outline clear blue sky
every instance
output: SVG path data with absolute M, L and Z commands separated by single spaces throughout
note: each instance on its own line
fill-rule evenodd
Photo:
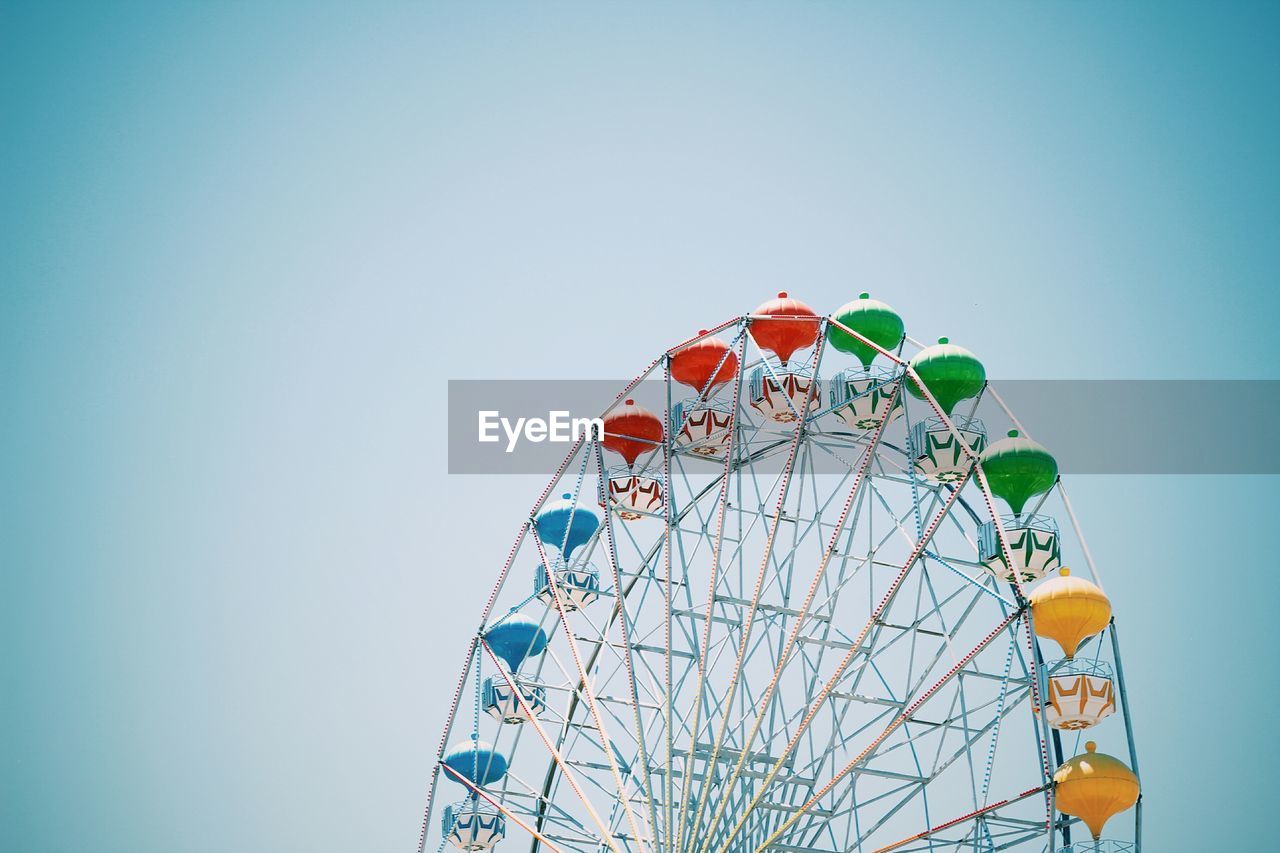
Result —
M 0 15 L 0 449 L 1 849 L 104 852 L 410 851 L 457 661 L 517 525 L 542 483 L 445 475 L 444 382 L 453 377 L 630 377 L 666 346 L 786 289 L 825 312 L 866 289 L 896 306 L 918 339 L 944 334 L 980 353 L 993 377 L 1280 377 L 1270 338 L 1278 322 L 1280 25 L 1271 5 L 1146 3 L 856 4 L 277 3 L 5 3 Z M 1274 478 L 1078 477 L 1070 486 L 1121 621 L 1142 757 L 1151 850 L 1255 849 L 1273 809 L 1277 747 L 1269 725 L 1279 693 Z M 1229 400 L 1188 400 L 1208 447 L 1265 424 L 1234 424 Z

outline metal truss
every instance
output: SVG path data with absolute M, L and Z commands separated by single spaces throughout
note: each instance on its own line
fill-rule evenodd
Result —
M 657 388 L 654 406 L 665 412 L 669 439 L 637 462 L 635 473 L 662 483 L 662 510 L 625 522 L 610 505 L 599 530 L 573 561 L 596 566 L 602 579 L 600 600 L 575 610 L 552 582 L 544 599 L 532 594 L 532 574 L 551 561 L 531 521 L 551 493 L 568 492 L 580 507 L 609 501 L 604 451 L 586 437 L 574 445 L 522 525 L 469 645 L 431 777 L 419 851 L 445 850 L 447 828 L 435 822 L 442 783 L 489 805 L 507 819 L 502 845 L 511 849 L 674 853 L 1041 850 L 1069 844 L 1074 822 L 1053 812 L 1051 769 L 1076 750 L 1038 716 L 1048 670 L 1021 584 L 1000 582 L 981 562 L 977 528 L 994 520 L 1005 559 L 1009 545 L 988 484 L 975 464 L 953 484 L 928 481 L 916 470 L 903 433 L 925 418 L 938 418 L 958 441 L 958 429 L 927 392 L 923 402 L 904 393 L 914 376 L 902 352 L 879 351 L 897 372 L 893 403 L 902 415 L 866 432 L 848 428 L 825 397 L 789 401 L 795 420 L 784 424 L 762 417 L 752 404 L 751 374 L 779 381 L 783 366 L 754 350 L 748 314 L 706 332 L 728 338 L 740 366 L 734 381 L 689 399 L 670 379 L 670 358 L 694 338 L 655 359 L 613 402 Z M 539 620 L 552 643 L 518 674 L 545 689 L 545 708 L 532 709 L 484 639 L 488 629 L 514 609 Z M 481 789 L 439 763 L 448 742 L 474 734 L 508 757 L 511 769 L 501 782 Z M 682 427 L 671 418 L 713 401 L 734 415 L 728 441 L 719 454 L 700 453 L 671 439 Z M 480 683 L 486 676 L 504 679 L 529 721 L 507 726 L 480 712 Z M 1060 483 L 1037 507 L 1069 519 L 1074 540 L 1063 540 L 1064 562 L 1080 557 L 1096 580 L 1097 571 Z M 1018 423 L 990 387 L 967 414 Z M 1112 628 L 1081 651 L 1119 664 L 1119 644 Z M 817 377 L 827 358 L 821 334 L 804 369 Z M 1124 732 L 1135 769 L 1132 721 L 1120 676 Z M 1135 812 L 1133 837 L 1140 845 L 1140 810 Z

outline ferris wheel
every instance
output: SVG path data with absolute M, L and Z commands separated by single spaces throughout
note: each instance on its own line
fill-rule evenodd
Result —
M 906 335 L 899 315 L 865 293 L 826 318 L 782 292 L 777 298 L 662 352 L 603 412 L 604 433 L 579 438 L 525 519 L 489 598 L 481 604 L 431 776 L 419 851 L 508 849 L 674 853 L 1031 850 L 1112 853 L 1141 850 L 1141 811 L 1136 754 L 1113 613 L 1052 457 L 1008 411 L 974 354 L 946 340 L 925 347 Z

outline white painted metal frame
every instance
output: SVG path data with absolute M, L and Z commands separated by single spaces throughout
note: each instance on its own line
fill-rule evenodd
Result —
M 962 446 L 971 466 L 959 482 L 943 485 L 921 480 L 904 448 L 889 439 L 922 407 L 960 441 L 958 429 L 926 388 L 923 402 L 906 399 L 905 383 L 921 384 L 904 354 L 885 350 L 833 319 L 821 319 L 808 373 L 818 378 L 828 325 L 866 342 L 895 367 L 904 416 L 861 435 L 840 425 L 829 407 L 795 404 L 799 419 L 786 427 L 754 417 L 743 393 L 744 376 L 759 363 L 775 378 L 778 370 L 762 352 L 749 358 L 751 314 L 727 322 L 664 353 L 621 391 L 605 415 L 649 379 L 660 383 L 668 438 L 643 463 L 664 488 L 661 514 L 624 523 L 605 505 L 601 530 L 581 551 L 605 561 L 607 588 L 591 612 L 567 608 L 558 583 L 550 583 L 550 607 L 508 581 L 529 541 L 538 564 L 551 566 L 532 520 L 575 464 L 574 501 L 591 493 L 589 470 L 602 484 L 608 475 L 601 445 L 585 438 L 575 443 L 522 525 L 469 644 L 429 784 L 419 853 L 426 853 L 441 775 L 486 802 L 527 833 L 531 851 L 549 850 L 834 853 L 848 849 L 933 850 L 1057 849 L 1077 822 L 1053 813 L 1051 766 L 1063 760 L 1061 740 L 1032 709 L 1039 708 L 1048 675 L 1022 583 L 1000 584 L 978 562 L 975 527 L 993 520 L 1004 559 L 1013 563 L 995 499 L 972 449 Z M 726 388 L 698 388 L 693 403 L 730 399 L 735 422 L 723 459 L 692 457 L 673 444 L 671 356 L 704 337 L 730 331 L 739 369 Z M 513 760 L 510 778 L 482 790 L 441 764 L 469 683 L 478 685 L 484 667 L 504 678 L 530 722 L 484 735 Z M 552 645 L 536 664 L 535 677 L 564 702 L 538 719 L 484 638 L 499 599 L 551 623 Z M 1075 546 L 1099 585 L 1098 569 L 1060 482 L 1050 493 L 1070 521 Z M 1109 631 L 1131 764 L 1138 767 L 1114 626 Z M 1029 434 L 989 386 L 969 410 L 990 399 L 1008 421 Z M 930 809 L 965 808 L 961 816 L 938 822 Z M 1023 773 L 1021 793 L 990 799 Z M 540 788 L 522 780 L 542 763 Z M 1140 808 L 1135 810 L 1133 838 L 1140 845 Z M 1039 798 L 1045 807 L 1039 816 L 1024 807 Z

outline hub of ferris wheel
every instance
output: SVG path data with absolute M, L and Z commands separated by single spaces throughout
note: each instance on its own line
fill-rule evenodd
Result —
M 1133 735 L 1112 612 L 1049 450 L 1027 436 L 995 393 L 977 356 L 943 338 L 928 347 L 911 342 L 896 311 L 865 293 L 826 318 L 784 292 L 752 311 L 665 351 L 603 414 L 604 434 L 577 443 L 521 529 L 469 649 L 432 777 L 420 849 L 526 847 L 531 851 L 740 851 L 1037 850 L 1102 853 L 1141 850 L 1141 807 Z M 1118 712 L 1122 723 L 1111 733 L 1129 763 L 1078 740 Z M 1005 437 L 991 441 L 978 406 L 1014 423 Z M 638 403 L 645 379 L 658 379 L 660 415 Z M 1132 827 L 1114 837 L 1102 837 L 1111 818 L 1133 811 Z M 436 809 L 437 782 L 460 788 L 462 798 Z M 1092 582 L 1064 565 L 1083 557 Z

